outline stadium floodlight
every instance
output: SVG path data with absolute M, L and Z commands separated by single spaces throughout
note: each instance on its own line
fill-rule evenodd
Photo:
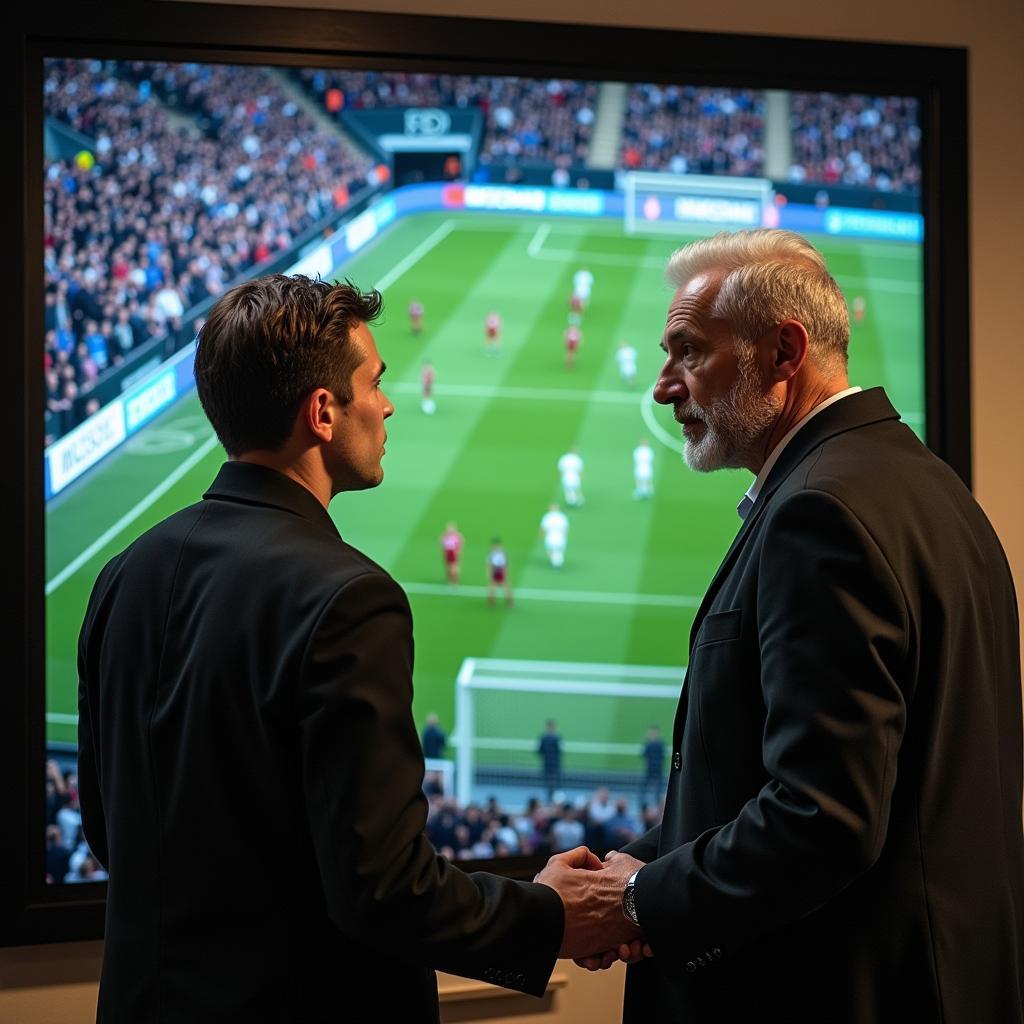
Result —
M 452 741 L 456 751 L 456 797 L 462 806 L 472 802 L 473 785 L 483 779 L 491 783 L 525 784 L 540 790 L 540 762 L 537 754 L 538 740 L 546 721 L 553 718 L 559 725 L 565 778 L 635 785 L 642 773 L 641 750 L 646 729 L 657 723 L 668 744 L 685 669 L 677 666 L 648 666 L 466 657 L 463 661 L 456 682 L 456 723 Z
M 728 230 L 778 226 L 771 182 L 765 178 L 727 177 L 649 172 L 626 172 L 620 176 L 624 196 L 624 221 L 626 234 L 706 234 L 711 230 Z

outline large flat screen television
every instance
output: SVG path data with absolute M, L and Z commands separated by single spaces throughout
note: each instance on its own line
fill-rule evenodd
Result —
M 330 509 L 347 538 L 389 569 L 409 592 L 416 623 L 415 717 L 424 734 L 431 837 L 441 852 L 464 865 L 531 874 L 539 857 L 581 841 L 607 849 L 657 819 L 664 755 L 685 661 L 685 638 L 703 590 L 736 529 L 735 505 L 750 479 L 741 471 L 698 476 L 683 465 L 678 427 L 650 398 L 669 293 L 662 269 L 675 246 L 722 229 L 780 225 L 806 234 L 825 254 L 851 308 L 851 383 L 884 386 L 907 422 L 968 481 L 965 54 L 952 50 L 399 16 L 155 4 L 21 14 L 12 86 L 24 150 L 6 206 L 19 261 L 11 354 L 19 380 L 2 412 L 16 451 L 24 452 L 15 524 L 5 534 L 13 631 L 0 728 L 11 761 L 5 824 L 5 942 L 100 935 L 104 876 L 80 834 L 76 788 L 76 636 L 98 568 L 152 523 L 200 497 L 224 457 L 194 395 L 193 338 L 213 300 L 234 282 L 271 271 L 348 278 L 384 293 L 385 315 L 375 329 L 395 406 L 384 487 L 337 498 Z M 555 504 L 570 518 L 564 553 L 545 543 L 541 520 Z

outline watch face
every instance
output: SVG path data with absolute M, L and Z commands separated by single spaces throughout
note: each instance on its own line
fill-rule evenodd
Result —
M 626 917 L 634 924 L 638 924 L 635 902 L 635 876 L 627 882 L 623 895 L 623 910 Z

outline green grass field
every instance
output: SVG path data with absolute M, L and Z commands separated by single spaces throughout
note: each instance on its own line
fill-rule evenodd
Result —
M 383 386 L 394 402 L 382 488 L 335 498 L 331 510 L 343 536 L 388 568 L 409 592 L 416 620 L 416 722 L 435 710 L 449 732 L 454 724 L 454 681 L 465 656 L 621 665 L 682 666 L 696 605 L 738 526 L 734 508 L 750 479 L 746 472 L 691 473 L 682 462 L 680 433 L 668 410 L 653 406 L 648 395 L 662 357 L 658 345 L 670 294 L 661 274 L 668 252 L 685 239 L 626 237 L 616 223 L 463 215 L 424 215 L 399 221 L 338 272 L 364 287 L 382 287 L 386 316 L 373 330 L 388 368 Z M 193 394 L 180 401 L 47 507 L 47 735 L 54 742 L 75 742 L 76 640 L 92 582 L 103 563 L 156 521 L 199 498 L 224 458 Z M 851 341 L 851 383 L 883 386 L 914 429 L 923 432 L 923 344 L 921 250 L 917 246 L 815 238 L 848 298 L 864 296 L 867 310 Z M 557 718 L 566 739 L 640 745 L 650 711 L 612 705 L 591 716 L 586 698 L 542 696 L 507 701 L 509 728 L 535 738 L 548 716 Z M 572 511 L 566 564 L 560 571 L 549 567 L 537 527 L 550 502 L 562 500 L 556 460 L 575 443 L 584 459 L 585 507 Z M 596 280 L 583 327 L 585 340 L 574 370 L 565 370 L 563 340 L 573 273 L 585 265 Z M 515 608 L 487 607 L 485 558 L 492 535 L 501 537 L 509 554 Z M 655 445 L 655 498 L 642 502 L 632 500 L 632 449 L 643 435 Z M 437 537 L 450 519 L 466 535 L 461 586 L 446 586 Z M 620 382 L 613 352 L 623 338 L 639 351 L 638 385 L 631 391 Z M 437 414 L 427 417 L 419 409 L 419 373 L 426 358 L 435 365 Z M 485 356 L 482 325 L 490 309 L 500 311 L 504 324 L 501 358 Z M 413 297 L 425 304 L 424 334 L 412 336 L 405 311 Z M 663 731 L 670 732 L 671 709 L 662 718 Z

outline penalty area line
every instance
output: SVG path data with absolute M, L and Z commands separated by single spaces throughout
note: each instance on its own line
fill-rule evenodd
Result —
M 45 594 L 48 597 L 145 512 L 219 444 L 215 435 L 206 441 L 157 486 L 50 580 L 46 583 Z
M 456 225 L 454 220 L 446 220 L 430 235 L 389 271 L 374 285 L 375 290 L 382 292 L 393 284 L 451 233 Z
M 521 587 L 513 589 L 515 600 L 564 603 L 596 604 L 626 606 L 639 605 L 644 606 L 698 608 L 702 598 L 691 595 L 621 593 Z M 436 596 L 477 599 L 487 598 L 488 588 L 484 586 L 438 584 L 398 581 L 408 594 L 422 596 Z

